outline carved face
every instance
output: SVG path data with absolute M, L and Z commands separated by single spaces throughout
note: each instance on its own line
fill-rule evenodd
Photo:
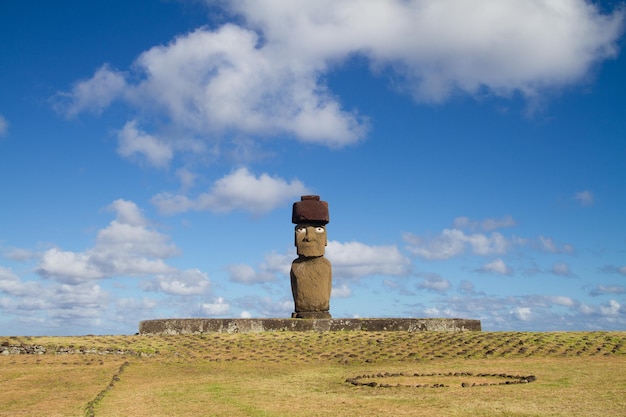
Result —
M 295 226 L 295 247 L 296 245 L 298 255 L 308 257 L 312 257 L 323 256 L 325 252 L 325 247 L 327 243 L 326 227 L 322 225 L 303 223 Z

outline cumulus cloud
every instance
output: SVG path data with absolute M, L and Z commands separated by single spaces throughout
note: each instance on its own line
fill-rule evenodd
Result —
M 169 294 L 186 296 L 191 295 L 200 295 L 205 294 L 208 290 L 210 285 L 210 281 L 207 274 L 195 269 L 179 271 L 173 273 L 156 275 L 153 279 L 142 283 L 142 289 L 150 291 L 158 291 Z
M 503 254 L 511 244 L 501 233 L 494 232 L 489 235 L 479 233 L 473 234 L 467 234 L 461 230 L 457 229 L 445 229 L 437 236 L 430 239 L 423 238 L 410 233 L 405 233 L 403 237 L 407 245 L 407 250 L 416 256 L 429 260 L 439 260 L 448 259 L 463 254 L 469 248 L 473 254 L 485 256 L 496 254 Z
M 475 285 L 471 282 L 466 280 L 462 280 L 459 285 L 459 289 L 460 293 L 468 295 L 472 295 L 476 294 Z
M 133 202 L 119 199 L 113 202 L 108 208 L 116 213 L 116 218 L 98 232 L 95 245 L 82 252 L 65 251 L 58 248 L 52 248 L 44 252 L 41 257 L 36 271 L 39 275 L 65 284 L 76 285 L 107 278 L 123 276 L 152 277 L 152 281 L 142 284 L 144 289 L 163 292 L 176 295 L 191 295 L 204 293 L 209 287 L 210 282 L 207 275 L 196 269 L 180 270 L 167 264 L 164 260 L 180 254 L 179 249 L 171 242 L 169 237 L 152 228 L 140 209 Z
M 571 298 L 566 296 L 546 296 L 546 299 L 553 304 L 568 307 L 573 307 L 577 305 L 577 302 Z
M 547 252 L 554 253 L 563 253 L 570 254 L 574 252 L 574 249 L 571 245 L 567 244 L 560 245 L 551 238 L 549 237 L 541 236 L 534 242 L 530 244 L 535 246 L 540 250 Z
M 244 0 L 232 3 L 232 7 L 246 18 L 250 25 L 264 34 L 268 46 L 278 47 L 304 61 L 340 59 L 352 53 L 360 53 L 369 58 L 374 69 L 388 66 L 405 79 L 404 87 L 418 100 L 441 102 L 457 90 L 474 95 L 484 89 L 496 95 L 509 95 L 516 90 L 530 98 L 546 89 L 563 86 L 581 80 L 596 62 L 615 56 L 617 49 L 616 42 L 623 29 L 623 12 L 617 11 L 610 15 L 602 15 L 597 7 L 583 0 L 569 1 L 504 2 L 497 0 L 482 0 L 470 3 L 460 0 L 388 1 L 384 0 L 322 1 L 309 1 L 286 5 L 280 2 Z
M 5 268 L 0 266 L 0 292 L 3 292 L 7 294 L 14 294 L 20 291 L 21 285 L 19 277 L 9 268 Z
M 70 285 L 58 282 L 45 283 L 41 281 L 22 280 L 9 269 L 0 267 L 0 292 L 8 296 L 0 298 L 0 310 L 6 315 L 14 316 L 18 324 L 28 322 L 30 327 L 39 325 L 49 334 L 52 329 L 63 325 L 65 333 L 73 326 L 98 326 L 107 311 L 110 295 L 97 284 L 88 282 Z
M 303 183 L 296 179 L 290 182 L 278 177 L 273 177 L 264 173 L 257 177 L 249 172 L 247 168 L 240 168 L 216 181 L 210 191 L 199 195 L 196 199 L 191 199 L 184 195 L 167 193 L 161 193 L 153 197 L 152 201 L 163 214 L 171 214 L 193 210 L 200 211 L 228 212 L 235 210 L 247 211 L 257 215 L 265 213 L 281 205 L 309 192 L 307 188 Z
M 201 311 L 204 315 L 211 316 L 220 316 L 226 314 L 230 311 L 230 307 L 229 303 L 225 301 L 224 297 L 217 297 L 213 302 L 209 303 L 202 303 L 200 306 Z
M 229 271 L 229 277 L 230 281 L 249 285 L 272 282 L 276 280 L 278 275 L 289 276 L 291 263 L 295 257 L 295 253 L 287 253 L 281 254 L 274 252 L 265 255 L 263 261 L 256 269 L 246 264 L 229 265 L 225 268 Z
M 331 290 L 331 297 L 334 298 L 347 298 L 351 296 L 352 295 L 352 291 L 350 287 L 346 284 L 345 283 L 337 287 L 333 287 Z
M 494 274 L 499 275 L 512 275 L 512 270 L 505 263 L 502 259 L 497 259 L 493 261 L 484 265 L 477 270 L 480 272 L 485 272 Z
M 129 121 L 118 134 L 119 143 L 118 148 L 119 154 L 125 157 L 130 157 L 137 155 L 144 157 L 150 164 L 156 167 L 167 167 L 173 156 L 173 151 L 170 145 L 161 140 L 156 137 L 141 131 L 137 127 L 136 121 Z
M 530 321 L 532 317 L 532 311 L 530 307 L 518 307 L 513 310 L 511 314 L 519 320 L 524 321 Z
M 338 278 L 351 279 L 359 279 L 366 276 L 380 275 L 393 276 L 404 276 L 408 274 L 410 270 L 410 261 L 406 256 L 401 253 L 397 247 L 393 245 L 387 246 L 371 246 L 358 242 L 348 242 L 344 243 L 336 241 L 329 241 L 326 251 L 326 257 L 331 261 L 333 268 L 333 276 Z
M 254 135 L 285 134 L 304 142 L 319 143 L 333 148 L 358 141 L 364 134 L 366 125 L 356 114 L 344 111 L 331 93 L 319 81 L 319 72 L 325 66 L 324 62 L 300 62 L 281 48 L 268 45 L 260 46 L 260 39 L 254 31 L 228 23 L 214 31 L 202 28 L 178 37 L 167 45 L 154 47 L 138 56 L 133 67 L 142 79 L 134 84 L 119 72 L 104 65 L 90 80 L 79 83 L 67 95 L 73 99 L 67 107 L 67 114 L 74 114 L 82 110 L 99 110 L 116 98 L 124 99 L 133 106 L 156 115 L 162 115 L 174 125 L 196 135 L 219 135 L 231 131 Z
M 606 304 L 601 306 L 600 309 L 600 313 L 605 316 L 619 316 L 623 314 L 624 314 L 624 310 L 621 304 L 615 300 L 608 300 L 610 301 Z
M 575 276 L 570 269 L 568 264 L 564 263 L 557 263 L 553 265 L 551 269 L 551 273 L 558 276 L 566 276 L 568 277 Z
M 251 266 L 243 264 L 236 265 L 231 265 L 226 268 L 229 270 L 230 276 L 230 281 L 237 282 L 249 284 L 258 282 L 262 281 L 258 279 L 255 270 Z
M 606 294 L 626 294 L 626 287 L 618 285 L 597 285 L 588 293 L 593 297 Z
M 4 116 L 0 114 L 0 136 L 4 135 L 8 130 L 8 127 L 9 125 L 7 121 Z
M 620 9 L 604 15 L 598 7 L 584 0 L 516 2 L 496 0 L 482 0 L 469 3 L 462 0 L 371 0 L 278 2 L 270 0 L 242 0 L 218 4 L 238 15 L 237 24 L 229 23 L 213 29 L 203 27 L 177 37 L 167 44 L 153 47 L 139 55 L 128 72 L 120 71 L 105 64 L 89 79 L 76 82 L 69 92 L 61 93 L 63 109 L 69 117 L 84 111 L 99 113 L 116 100 L 122 100 L 143 115 L 146 126 L 142 135 L 136 136 L 126 153 L 144 153 L 165 164 L 167 152 L 153 130 L 160 126 L 187 133 L 179 137 L 190 136 L 215 143 L 216 138 L 258 135 L 293 138 L 302 142 L 340 147 L 359 141 L 366 133 L 368 122 L 353 110 L 346 110 L 324 81 L 329 73 L 339 68 L 348 58 L 358 55 L 366 60 L 375 74 L 390 74 L 398 91 L 409 92 L 417 101 L 442 102 L 457 93 L 508 97 L 518 93 L 533 101 L 548 91 L 584 81 L 597 64 L 617 55 L 617 41 L 624 27 L 624 12 Z
M 116 99 L 121 98 L 126 90 L 127 86 L 124 73 L 113 69 L 106 63 L 96 71 L 92 78 L 76 82 L 73 86 L 70 92 L 60 93 L 56 98 L 55 104 L 58 109 L 70 117 L 76 116 L 78 113 L 86 111 L 99 114 Z
M 453 221 L 456 227 L 443 229 L 438 235 L 430 236 L 420 236 L 409 232 L 403 233 L 403 239 L 406 244 L 407 251 L 413 255 L 426 260 L 445 260 L 469 253 L 473 255 L 483 256 L 504 255 L 515 247 L 526 247 L 545 252 L 570 254 L 574 253 L 573 245 L 556 243 L 551 237 L 540 236 L 536 238 L 524 238 L 513 235 L 506 237 L 502 233 L 494 231 L 490 233 L 469 233 L 461 229 L 478 230 L 493 230 L 493 229 L 513 226 L 515 222 L 511 217 L 507 216 L 501 219 L 488 219 L 481 221 L 472 220 L 466 217 L 458 217 Z M 492 265 L 491 273 L 496 271 L 492 269 L 497 265 Z
M 38 256 L 36 252 L 28 249 L 10 247 L 2 249 L 2 255 L 8 259 L 16 261 L 22 262 L 34 259 Z
M 258 271 L 246 264 L 240 264 L 236 265 L 231 265 L 227 266 L 227 270 L 229 271 L 230 281 L 249 285 L 253 284 L 270 282 L 276 280 L 275 273 L 269 269 L 266 265 L 261 265 Z
M 582 206 L 592 206 L 594 203 L 594 196 L 590 191 L 586 190 L 582 191 L 575 194 L 574 199 Z
M 55 278 L 61 282 L 77 284 L 84 281 L 103 278 L 107 275 L 97 266 L 92 263 L 89 255 L 82 253 L 78 253 L 60 250 L 56 248 L 52 248 L 44 253 L 40 261 L 38 269 L 38 273 L 44 277 Z
M 451 286 L 450 281 L 435 273 L 425 273 L 423 280 L 417 284 L 417 288 L 442 293 L 446 292 Z
M 465 216 L 454 218 L 454 228 L 464 229 L 472 231 L 490 231 L 502 228 L 514 227 L 516 223 L 512 216 L 508 215 L 498 219 L 489 218 L 480 221 L 471 219 Z
M 560 295 L 549 296 L 539 295 L 499 296 L 490 296 L 469 292 L 460 297 L 441 297 L 427 308 L 417 304 L 415 309 L 410 310 L 410 315 L 417 316 L 473 317 L 481 320 L 483 329 L 509 331 L 515 329 L 526 331 L 543 331 L 550 330 L 555 331 L 588 329 L 589 330 L 621 330 L 626 323 L 626 309 L 618 302 L 611 300 L 603 304 L 591 305 L 569 297 Z

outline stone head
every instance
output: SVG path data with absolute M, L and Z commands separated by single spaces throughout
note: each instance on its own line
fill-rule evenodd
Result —
M 324 256 L 325 248 L 327 244 L 326 225 L 329 221 L 328 207 L 328 203 L 324 201 L 320 201 L 320 197 L 315 195 L 301 196 L 301 201 L 293 204 L 292 221 L 296 225 L 295 230 L 295 245 L 299 256 L 312 257 Z
M 327 244 L 326 226 L 319 223 L 300 223 L 295 226 L 295 244 L 298 256 L 313 257 L 323 256 L 325 253 L 325 247 Z

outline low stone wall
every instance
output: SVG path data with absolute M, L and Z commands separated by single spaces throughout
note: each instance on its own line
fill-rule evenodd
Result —
M 442 318 L 416 319 L 400 318 L 370 318 L 348 319 L 284 319 L 272 318 L 250 319 L 222 319 L 188 318 L 186 319 L 160 319 L 143 321 L 139 323 L 139 333 L 145 335 L 149 334 L 158 335 L 192 334 L 213 333 L 249 333 L 275 331 L 313 331 L 317 332 L 338 331 L 406 331 L 410 332 L 423 331 L 446 331 L 450 332 L 467 331 L 481 331 L 481 324 L 480 320 L 453 318 L 454 319 Z

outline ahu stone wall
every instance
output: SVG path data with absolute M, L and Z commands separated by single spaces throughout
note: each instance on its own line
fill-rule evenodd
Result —
M 338 331 L 406 331 L 410 332 L 423 331 L 445 331 L 449 332 L 470 331 L 481 331 L 481 324 L 480 320 L 454 318 L 431 318 L 423 319 L 401 318 L 351 319 L 279 319 L 275 318 L 259 319 L 221 319 L 188 318 L 184 319 L 165 319 L 147 320 L 139 323 L 139 334 L 172 335 L 183 334 L 222 333 L 247 333 L 277 331 L 313 331 L 317 332 Z

